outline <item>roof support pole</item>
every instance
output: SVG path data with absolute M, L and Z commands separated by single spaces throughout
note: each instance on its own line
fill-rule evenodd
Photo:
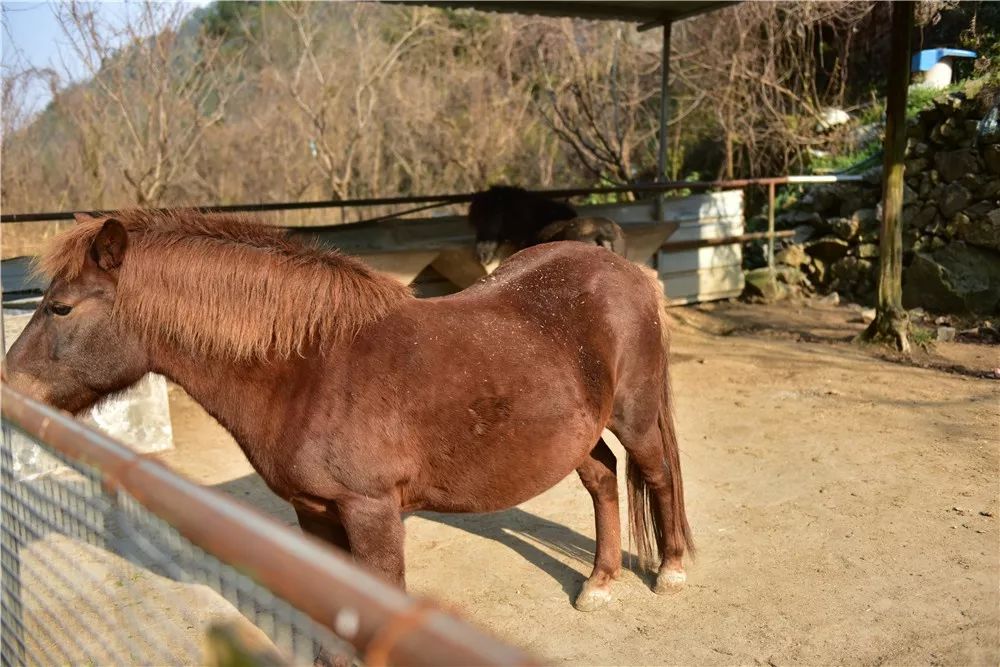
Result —
M 904 162 L 906 143 L 906 103 L 911 70 L 910 48 L 914 19 L 914 2 L 895 2 L 892 7 L 891 55 L 889 64 L 884 151 L 882 219 L 880 234 L 880 268 L 875 319 L 864 334 L 864 338 L 892 344 L 905 353 L 910 350 L 908 316 L 902 305 L 901 275 L 902 271 L 902 217 L 904 182 Z
M 667 182 L 668 136 L 668 126 L 670 101 L 669 92 L 669 71 L 672 22 L 667 21 L 662 24 L 661 82 L 660 109 L 659 119 L 657 182 Z M 660 193 L 657 200 L 657 218 L 662 221 L 663 217 L 663 204 L 664 194 Z

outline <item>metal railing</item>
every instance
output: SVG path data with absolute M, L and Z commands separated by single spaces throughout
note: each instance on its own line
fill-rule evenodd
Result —
M 565 198 L 594 195 L 627 194 L 659 194 L 677 190 L 704 190 L 742 188 L 749 186 L 764 186 L 773 187 L 777 185 L 855 181 L 863 180 L 859 175 L 790 175 L 786 176 L 706 181 L 667 181 L 603 187 L 580 187 L 540 190 L 532 190 L 538 194 L 552 198 Z M 339 209 L 420 204 L 418 208 L 381 216 L 374 219 L 345 224 L 358 224 L 374 222 L 436 207 L 470 202 L 476 193 L 471 193 L 367 198 L 347 200 L 321 200 L 317 201 L 195 206 L 201 211 L 222 213 L 245 212 L 269 212 L 314 209 Z M 0 215 L 0 223 L 48 222 L 73 219 L 76 211 L 59 211 L 55 212 L 20 213 L 7 213 Z M 101 211 L 90 211 L 92 215 Z
M 188 481 L 72 418 L 2 385 L 3 426 L 0 563 L 2 567 L 0 633 L 2 664 L 190 665 L 199 664 L 234 665 L 311 664 L 319 649 L 369 664 L 506 665 L 533 663 L 527 655 L 482 633 L 430 603 L 413 598 L 385 584 L 329 548 L 228 497 Z M 64 463 L 66 470 L 31 480 L 18 480 L 13 464 L 15 446 L 38 446 Z M 12 428 L 31 440 L 10 438 Z

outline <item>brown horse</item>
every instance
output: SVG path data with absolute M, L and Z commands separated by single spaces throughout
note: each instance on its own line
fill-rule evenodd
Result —
M 624 257 L 626 253 L 626 240 L 622 228 L 611 219 L 602 217 L 580 217 L 572 219 L 557 221 L 545 226 L 537 233 L 537 241 L 541 243 L 564 240 L 594 243 Z
M 268 486 L 295 507 L 302 529 L 351 552 L 359 562 L 404 587 L 402 512 L 424 509 L 446 512 L 485 512 L 508 508 L 542 493 L 575 469 L 593 498 L 597 524 L 595 566 L 575 603 L 582 610 L 595 609 L 609 602 L 611 581 L 621 573 L 621 548 L 615 456 L 600 436 L 606 426 L 626 449 L 631 531 L 642 562 L 650 562 L 654 541 L 659 554 L 655 591 L 665 592 L 683 585 L 682 555 L 691 545 L 667 380 L 667 341 L 660 288 L 641 268 L 601 248 L 573 242 L 540 245 L 515 254 L 492 275 L 456 295 L 418 301 L 407 288 L 352 258 L 294 240 L 277 228 L 188 211 L 169 213 L 125 211 L 104 218 L 79 217 L 79 224 L 56 239 L 39 266 L 52 280 L 39 308 L 8 354 L 5 374 L 12 387 L 74 413 L 156 371 L 178 383 L 231 433 Z

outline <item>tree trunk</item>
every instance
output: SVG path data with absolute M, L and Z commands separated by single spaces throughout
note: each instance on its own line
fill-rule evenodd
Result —
M 905 131 L 907 90 L 910 78 L 910 43 L 914 20 L 914 2 L 895 2 L 892 8 L 892 31 L 884 147 L 883 194 L 883 217 L 880 235 L 880 271 L 875 319 L 863 335 L 864 340 L 889 343 L 905 353 L 910 352 L 908 315 L 902 306 L 901 290 L 902 254 L 902 211 L 904 184 Z

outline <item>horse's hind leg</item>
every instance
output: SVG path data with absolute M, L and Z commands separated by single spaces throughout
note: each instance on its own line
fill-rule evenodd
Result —
M 652 532 L 660 558 L 656 581 L 652 590 L 659 594 L 678 591 L 685 585 L 686 577 L 682 560 L 686 545 L 671 518 L 677 516 L 674 503 L 683 503 L 683 498 L 675 497 L 676 491 L 673 476 L 680 475 L 680 470 L 671 470 L 664 454 L 661 434 L 655 423 L 637 431 L 621 425 L 610 426 L 628 453 L 628 472 L 631 498 L 630 503 L 637 506 L 646 502 L 645 497 L 648 491 L 649 515 L 653 525 L 646 525 L 647 517 L 644 507 L 631 514 L 630 520 L 638 525 L 632 525 L 633 541 L 642 541 L 640 535 Z M 644 553 L 640 542 L 640 559 L 651 556 Z
M 574 604 L 580 611 L 591 611 L 601 608 L 611 601 L 611 581 L 619 577 L 621 569 L 621 544 L 618 490 L 616 471 L 617 459 L 602 438 L 577 470 L 583 484 L 590 494 L 594 504 L 596 523 L 596 549 L 594 569 L 590 577 L 584 584 Z

